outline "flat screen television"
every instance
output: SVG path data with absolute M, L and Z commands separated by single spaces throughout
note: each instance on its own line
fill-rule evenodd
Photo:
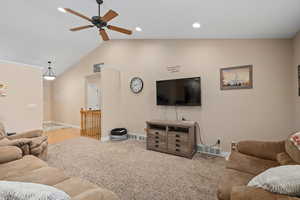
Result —
M 201 78 L 199 77 L 196 77 L 192 78 L 179 79 L 169 80 L 156 81 L 157 101 L 157 105 L 176 106 L 201 106 Z

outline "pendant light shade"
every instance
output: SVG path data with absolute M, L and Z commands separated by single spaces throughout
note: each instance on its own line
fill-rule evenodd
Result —
M 56 79 L 56 76 L 51 66 L 51 61 L 48 62 L 49 66 L 46 72 L 44 73 L 43 78 L 46 80 L 52 81 Z

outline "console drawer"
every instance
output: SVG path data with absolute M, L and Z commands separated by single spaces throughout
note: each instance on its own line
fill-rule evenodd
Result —
M 148 149 L 162 151 L 166 151 L 167 149 L 167 143 L 163 142 L 155 141 L 148 141 L 147 143 Z
M 177 143 L 178 144 L 174 143 L 176 144 L 172 143 L 168 143 L 168 150 L 174 153 L 179 154 L 186 154 L 191 153 L 191 148 L 190 148 L 186 145 L 179 144 Z
M 149 140 L 159 140 L 161 142 L 166 142 L 167 137 L 166 132 L 167 131 L 154 130 L 150 130 L 149 129 L 148 134 L 147 136 Z
M 170 132 L 172 131 L 168 132 L 168 142 L 174 143 L 178 142 L 183 143 L 188 143 L 188 138 L 189 138 L 187 133 L 181 132 Z

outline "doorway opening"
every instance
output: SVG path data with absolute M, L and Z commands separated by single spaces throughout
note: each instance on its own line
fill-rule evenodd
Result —
M 101 139 L 101 86 L 100 88 L 101 78 L 100 73 L 97 73 L 90 76 L 87 76 L 85 80 L 85 108 L 82 108 L 80 112 L 81 114 L 81 136 L 84 136 L 93 138 L 97 139 Z

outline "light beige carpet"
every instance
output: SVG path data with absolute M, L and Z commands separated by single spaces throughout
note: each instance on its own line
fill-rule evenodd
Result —
M 197 153 L 192 160 L 184 158 L 146 150 L 146 142 L 130 140 L 123 142 L 113 142 L 101 143 L 96 140 L 82 137 L 68 140 L 61 143 L 50 145 L 48 165 L 60 168 L 65 170 L 68 175 L 81 177 L 115 192 L 122 200 L 216 200 L 216 190 L 219 179 L 222 175 L 224 167 L 224 159 L 220 158 L 212 159 L 204 159 Z

